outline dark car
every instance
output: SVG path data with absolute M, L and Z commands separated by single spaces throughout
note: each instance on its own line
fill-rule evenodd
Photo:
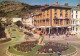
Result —
M 12 31 L 16 31 L 15 27 L 14 29 L 13 27 Z

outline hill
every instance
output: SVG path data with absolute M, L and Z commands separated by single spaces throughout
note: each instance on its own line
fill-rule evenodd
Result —
M 16 1 L 2 1 L 4 2 L 0 2 L 0 17 L 22 17 L 28 14 L 29 13 L 33 12 L 35 10 L 41 8 L 39 7 L 43 7 L 39 5 L 34 5 L 34 6 L 24 3 Z

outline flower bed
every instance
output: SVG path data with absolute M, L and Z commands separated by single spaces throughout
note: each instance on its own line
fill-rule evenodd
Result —
M 35 47 L 38 42 L 39 41 L 25 41 L 27 42 L 23 42 L 20 44 L 15 45 L 14 48 L 18 51 L 24 52 L 28 52 L 32 50 L 33 48 L 34 47 Z
M 40 47 L 37 51 L 37 53 L 52 53 L 60 51 L 64 51 L 68 49 L 68 47 L 69 46 L 58 43 L 53 42 L 49 42 L 45 45 Z

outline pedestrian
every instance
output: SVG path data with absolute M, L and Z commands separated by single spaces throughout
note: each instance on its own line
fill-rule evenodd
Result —
M 9 48 L 10 50 L 10 45 Z
M 50 37 L 50 32 L 49 34 L 49 39 Z
M 58 56 L 62 55 L 61 54 L 61 51 L 58 51 Z

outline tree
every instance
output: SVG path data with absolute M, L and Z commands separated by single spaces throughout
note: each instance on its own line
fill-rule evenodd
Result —
M 17 21 L 16 24 L 18 27 L 23 27 L 23 25 L 21 21 Z
M 6 38 L 5 29 L 5 28 L 0 21 L 0 38 Z

